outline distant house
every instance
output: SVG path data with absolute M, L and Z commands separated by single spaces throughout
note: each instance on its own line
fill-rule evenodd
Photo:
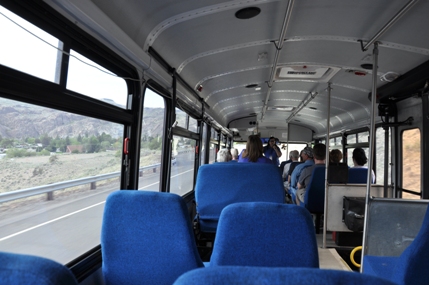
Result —
M 69 154 L 70 154 L 77 151 L 80 153 L 84 152 L 83 151 L 83 145 L 68 145 L 66 149 L 66 153 Z

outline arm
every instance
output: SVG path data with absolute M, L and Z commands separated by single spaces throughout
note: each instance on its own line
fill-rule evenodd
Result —
M 277 145 L 276 144 L 273 148 L 275 151 L 278 157 L 281 157 L 282 155 L 282 153 Z

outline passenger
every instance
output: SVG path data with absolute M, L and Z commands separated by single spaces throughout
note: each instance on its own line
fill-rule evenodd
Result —
M 334 149 L 330 151 L 329 157 L 330 161 L 328 162 L 338 164 L 342 160 L 343 156 L 341 151 L 338 149 Z
M 222 148 L 224 149 L 220 149 L 217 154 L 217 162 L 227 162 L 231 160 L 232 158 L 230 151 L 226 148 Z
M 300 156 L 298 151 L 296 150 L 291 150 L 289 154 L 289 162 L 285 164 L 283 171 L 282 176 L 285 182 L 286 180 L 287 182 L 289 170 L 292 163 L 293 162 L 298 162 Z
M 276 144 L 276 138 L 270 136 L 268 144 L 263 149 L 263 153 L 265 157 L 269 158 L 272 162 L 274 164 L 277 166 L 279 166 L 279 157 L 283 156 L 282 155 L 282 152 L 281 152 L 279 147 Z
M 303 169 L 311 166 L 314 165 L 313 154 L 313 150 L 312 148 L 307 146 L 302 150 L 301 157 L 304 163 L 298 164 L 293 171 L 291 175 L 291 177 L 289 189 L 289 193 L 292 197 L 296 197 L 297 185 L 300 176 Z
M 304 199 L 306 190 L 306 186 L 309 184 L 311 177 L 312 172 L 316 164 L 317 165 L 323 165 L 325 164 L 326 154 L 326 146 L 323 144 L 316 144 L 313 149 L 314 163 L 313 165 L 302 170 L 301 175 L 300 173 L 298 184 L 297 182 L 296 203 L 298 205 L 304 202 Z
M 246 148 L 242 153 L 238 161 L 240 163 L 271 163 L 272 165 L 272 161 L 270 159 L 263 156 L 263 148 L 261 140 L 259 136 L 257 135 L 250 135 L 248 138 L 246 145 Z
M 232 148 L 231 151 L 232 158 L 231 160 L 237 161 L 239 156 L 238 151 L 236 148 Z
M 361 148 L 355 148 L 353 151 L 352 157 L 354 165 L 352 168 L 368 168 L 367 166 L 363 166 L 367 163 L 368 160 L 366 156 L 365 151 Z M 372 183 L 375 183 L 375 178 L 376 180 L 375 174 L 373 170 L 371 170 L 372 174 Z

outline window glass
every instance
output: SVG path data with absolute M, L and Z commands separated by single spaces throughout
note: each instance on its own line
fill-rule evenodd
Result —
M 209 162 L 210 164 L 215 162 L 216 158 L 216 156 L 218 149 L 218 145 L 216 144 L 210 143 L 209 160 Z
M 4 65 L 39 78 L 49 81 L 58 83 L 60 77 L 56 78 L 57 67 L 60 66 L 59 61 L 57 65 L 57 59 L 61 59 L 62 49 L 62 42 L 35 26 L 4 8 L 0 5 L 0 37 L 2 40 L 0 46 L 0 64 Z
M 0 124 L 9 130 L 0 134 L 0 193 L 4 202 L 0 204 L 0 251 L 4 251 L 42 256 L 64 264 L 69 262 L 99 244 L 104 203 L 109 193 L 119 189 L 123 142 L 124 126 L 102 120 L 0 98 Z
M 83 94 L 95 99 L 103 101 L 110 104 L 124 108 L 126 107 L 128 94 L 127 87 L 125 80 L 119 77 L 87 58 L 72 50 L 71 53 L 67 81 L 67 89 Z
M 195 119 L 191 117 L 189 117 L 189 125 L 188 130 L 196 133 L 198 129 L 198 121 Z
M 176 158 L 176 165 L 171 167 L 170 186 L 170 192 L 178 194 L 182 196 L 183 195 L 193 190 L 194 171 L 195 153 L 195 148 L 196 142 L 195 140 L 179 136 L 173 136 L 173 141 L 172 148 Z
M 385 181 L 384 179 L 385 157 L 385 131 L 381 128 L 377 128 L 376 133 L 376 141 L 375 139 L 376 147 L 376 168 L 377 184 L 379 184 L 384 185 Z M 388 165 L 388 179 L 387 184 L 391 184 L 391 166 L 390 168 L 391 159 L 390 155 L 387 157 L 389 158 Z M 391 153 L 391 144 L 389 143 L 389 154 Z M 390 143 L 391 139 L 391 134 L 389 131 L 389 141 Z
M 162 149 L 165 114 L 165 105 L 164 98 L 149 89 L 146 89 L 144 97 L 144 104 L 143 117 L 141 137 L 140 161 L 139 166 L 140 170 L 139 189 L 147 190 L 160 191 L 160 174 L 162 154 L 161 156 Z M 176 158 L 173 153 L 172 158 L 172 167 L 176 164 Z
M 357 142 L 356 139 L 356 134 L 350 134 L 352 135 L 348 135 L 347 138 L 347 144 L 355 144 Z
M 178 122 L 177 126 L 179 126 L 183 128 L 187 129 L 187 114 L 185 112 L 178 108 L 175 109 L 176 113 L 176 121 Z
M 421 193 L 421 158 L 420 129 L 410 129 L 412 130 L 407 130 L 402 133 L 402 188 L 420 193 Z M 419 199 L 419 196 L 403 192 L 403 198 L 412 199 Z
M 356 134 L 358 135 L 358 141 L 356 142 L 360 143 L 369 142 L 369 132 L 367 131 L 365 132 L 360 133 Z
M 207 125 L 204 123 L 202 123 L 201 126 L 203 129 L 202 143 L 200 149 L 200 165 L 203 165 L 205 160 L 206 150 L 207 134 Z

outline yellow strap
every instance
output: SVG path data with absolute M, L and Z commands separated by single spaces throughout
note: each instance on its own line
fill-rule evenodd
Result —
M 353 265 L 354 265 L 359 268 L 361 267 L 361 265 L 355 262 L 354 257 L 354 256 L 357 251 L 362 250 L 362 246 L 357 246 L 359 247 L 354 248 L 350 254 L 350 259 Z

